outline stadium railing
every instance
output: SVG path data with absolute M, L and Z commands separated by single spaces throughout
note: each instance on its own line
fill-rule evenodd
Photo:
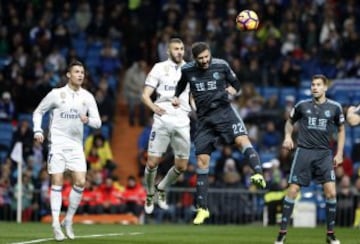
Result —
M 273 201 L 264 201 L 264 194 L 270 192 L 266 191 L 250 191 L 246 189 L 230 188 L 209 188 L 208 201 L 211 215 L 206 224 L 251 224 L 270 225 L 279 224 L 281 213 L 282 197 L 273 199 Z M 170 188 L 167 194 L 169 209 L 163 210 L 156 206 L 153 214 L 139 217 L 139 221 L 132 222 L 137 224 L 146 223 L 160 224 L 165 223 L 169 223 L 190 224 L 195 214 L 194 200 L 195 188 L 176 188 Z M 350 192 L 348 195 L 338 194 L 337 204 L 338 202 L 336 221 L 336 225 L 346 227 L 360 227 L 360 194 Z M 314 217 L 318 226 L 326 223 L 326 214 L 324 197 L 315 191 L 313 199 L 304 197 L 297 201 L 314 203 L 315 208 Z M 34 196 L 32 214 L 26 221 L 40 221 L 49 215 L 49 209 L 45 209 L 43 205 L 39 202 L 40 198 L 40 191 L 35 191 Z M 16 221 L 15 209 L 5 205 L 0 200 L 0 221 Z M 87 221 L 95 223 L 105 223 L 109 221 L 99 221 L 99 216 L 94 216 L 94 221 Z M 84 217 L 78 216 L 80 220 Z M 302 214 L 297 213 L 297 217 Z M 12 203 L 14 207 L 17 204 Z M 14 194 L 10 191 L 10 195 Z M 297 211 L 301 211 L 299 207 Z

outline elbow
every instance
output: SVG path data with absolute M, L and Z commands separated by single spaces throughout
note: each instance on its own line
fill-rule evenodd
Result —
M 95 120 L 91 123 L 89 123 L 89 126 L 95 129 L 97 129 L 101 128 L 102 124 L 102 123 L 101 119 L 97 119 Z
M 351 116 L 351 115 L 347 117 L 347 121 L 350 126 L 354 126 L 357 125 L 357 121 L 358 122 L 355 116 Z
M 102 124 L 101 120 L 98 120 L 95 125 L 96 130 L 97 129 L 101 128 Z
M 147 97 L 145 93 L 142 93 L 141 99 L 142 103 L 145 103 Z

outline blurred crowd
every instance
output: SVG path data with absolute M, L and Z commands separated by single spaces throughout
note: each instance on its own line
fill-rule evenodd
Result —
M 10 1 L 0 0 L 0 109 L 1 131 L 0 154 L 1 158 L 0 181 L 0 208 L 14 209 L 16 198 L 8 190 L 10 186 L 16 187 L 16 165 L 7 157 L 16 141 L 24 142 L 24 182 L 28 191 L 38 190 L 38 195 L 24 194 L 25 206 L 46 211 L 48 200 L 48 177 L 45 169 L 46 145 L 39 145 L 33 142 L 31 115 L 34 108 L 46 93 L 64 83 L 67 63 L 76 58 L 84 63 L 88 70 L 86 86 L 95 96 L 104 126 L 100 131 L 91 131 L 86 127 L 85 150 L 89 166 L 88 189 L 104 189 L 104 196 L 108 186 L 121 193 L 114 201 L 123 203 L 125 186 L 118 186 L 117 177 L 128 177 L 115 175 L 114 170 L 120 162 L 114 162 L 109 142 L 111 135 L 116 99 L 124 99 L 129 109 L 129 125 L 141 125 L 145 130 L 139 138 L 138 151 L 139 177 L 141 176 L 146 158 L 147 139 L 151 126 L 151 115 L 143 105 L 140 98 L 145 76 L 154 63 L 167 59 L 167 41 L 175 35 L 184 41 L 187 61 L 191 60 L 191 46 L 193 42 L 201 40 L 209 43 L 214 56 L 227 60 L 242 83 L 242 95 L 233 98 L 233 102 L 246 124 L 252 141 L 259 151 L 270 190 L 283 190 L 286 185 L 286 178 L 290 168 L 291 154 L 280 149 L 284 122 L 291 108 L 300 97 L 298 90 L 314 73 L 322 73 L 331 79 L 360 78 L 360 51 L 359 47 L 360 15 L 360 3 L 355 0 L 266 0 L 262 1 L 238 0 L 187 0 L 131 0 L 125 1 L 105 0 L 34 0 L 30 1 L 16 0 Z M 211 175 L 214 187 L 237 187 L 249 189 L 250 169 L 240 153 L 232 147 L 219 145 L 218 150 L 212 154 Z M 356 149 L 360 144 L 354 144 L 345 156 L 345 164 L 336 170 L 339 193 L 358 194 L 360 190 L 360 158 Z M 258 13 L 260 20 L 259 30 L 255 32 L 242 32 L 236 29 L 235 18 L 241 9 L 252 9 Z M 191 156 L 188 170 L 179 186 L 193 186 L 194 180 L 195 156 Z M 94 207 L 84 204 L 84 211 L 124 212 L 126 208 L 119 203 L 115 209 L 108 206 Z M 169 150 L 159 171 L 164 173 L 171 163 L 172 154 Z M 281 91 L 289 88 L 296 92 L 280 97 Z M 132 201 L 142 206 L 145 197 L 139 193 L 141 200 Z M 279 89 L 275 95 L 267 93 L 275 86 Z M 135 176 L 135 187 L 141 185 Z M 137 207 L 133 207 L 131 211 L 139 214 Z M 134 177 L 128 176 L 130 186 Z

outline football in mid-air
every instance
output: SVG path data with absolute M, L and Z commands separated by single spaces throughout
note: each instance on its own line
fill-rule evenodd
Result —
M 237 15 L 236 20 L 236 25 L 239 30 L 244 31 L 252 31 L 257 29 L 259 24 L 259 20 L 258 16 L 255 11 L 251 10 L 243 10 Z

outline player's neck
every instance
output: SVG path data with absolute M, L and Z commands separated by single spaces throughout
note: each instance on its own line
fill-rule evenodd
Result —
M 80 88 L 80 86 L 72 84 L 69 82 L 68 85 L 69 88 L 74 91 L 78 91 Z
M 327 101 L 325 100 L 328 99 L 324 96 L 318 98 L 314 98 L 315 103 L 317 104 L 321 104 Z

